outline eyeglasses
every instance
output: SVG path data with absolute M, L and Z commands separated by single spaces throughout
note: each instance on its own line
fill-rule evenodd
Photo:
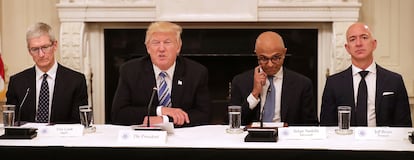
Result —
M 258 58 L 258 62 L 262 64 L 265 64 L 269 62 L 270 59 L 272 63 L 277 64 L 275 63 L 279 63 L 282 61 L 280 60 L 284 58 L 284 56 L 280 56 L 274 55 L 276 56 L 273 56 L 270 58 L 263 56 L 259 56 Z
M 53 45 L 54 45 L 53 41 L 51 44 L 42 46 L 40 47 L 35 47 L 29 48 L 29 52 L 32 54 L 39 54 L 40 49 L 43 53 L 49 53 L 51 50 Z

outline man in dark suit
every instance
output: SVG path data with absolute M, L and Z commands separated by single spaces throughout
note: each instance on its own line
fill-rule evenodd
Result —
M 120 69 L 120 75 L 117 89 L 114 98 L 112 108 L 112 120 L 114 124 L 129 125 L 147 123 L 147 107 L 150 101 L 154 86 L 157 90 L 150 108 L 150 123 L 155 124 L 169 122 L 173 122 L 175 126 L 179 127 L 192 126 L 206 124 L 209 122 L 210 104 L 208 85 L 208 69 L 196 62 L 178 55 L 182 45 L 181 36 L 182 28 L 176 24 L 168 22 L 154 22 L 148 27 L 146 35 L 145 44 L 149 55 L 137 59 L 131 60 L 122 65 Z
M 36 23 L 28 29 L 26 37 L 29 53 L 35 62 L 35 66 L 25 70 L 10 77 L 7 93 L 7 104 L 12 104 L 16 105 L 16 113 L 21 112 L 21 117 L 16 118 L 22 121 L 46 123 L 80 123 L 79 106 L 88 104 L 88 97 L 85 76 L 81 73 L 72 70 L 57 63 L 54 56 L 58 45 L 57 41 L 54 36 L 51 27 L 44 23 Z M 44 114 L 40 114 L 41 104 L 45 104 L 45 110 Z M 27 98 L 20 109 L 19 106 L 27 93 Z M 41 90 L 43 82 L 48 91 Z M 49 96 L 42 96 L 48 100 L 41 99 L 42 95 L 41 92 L 45 93 Z
M 247 125 L 253 122 L 261 120 L 261 115 L 263 115 L 263 120 L 269 122 L 283 122 L 289 125 L 318 125 L 317 110 L 313 96 L 313 87 L 310 79 L 300 74 L 283 67 L 283 64 L 287 49 L 284 45 L 282 37 L 278 34 L 274 32 L 267 31 L 259 35 L 256 41 L 255 48 L 255 52 L 257 56 L 259 65 L 253 69 L 235 76 L 232 81 L 231 94 L 231 105 L 242 105 L 242 125 Z M 269 107 L 271 113 L 266 113 L 267 99 L 274 99 L 275 101 Z M 270 114 L 268 121 L 264 116 Z M 274 90 L 274 94 L 270 93 Z M 271 82 L 273 86 L 271 87 Z
M 377 42 L 366 24 L 358 22 L 351 25 L 346 32 L 347 43 L 345 45 L 346 50 L 351 56 L 352 65 L 347 69 L 341 72 L 328 77 L 326 82 L 322 99 L 321 114 L 321 125 L 334 126 L 338 126 L 338 119 L 337 106 L 349 106 L 352 108 L 351 115 L 351 126 L 366 126 L 370 127 L 381 126 L 408 127 L 412 126 L 410 111 L 407 93 L 402 76 L 398 74 L 383 68 L 374 62 L 373 53 L 376 48 Z M 367 96 L 358 101 L 358 90 L 365 90 L 364 88 L 359 89 L 359 84 L 364 80 Z M 362 76 L 359 72 L 366 72 L 367 74 Z

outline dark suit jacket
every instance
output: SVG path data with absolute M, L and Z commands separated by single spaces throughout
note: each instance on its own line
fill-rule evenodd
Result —
M 385 69 L 378 65 L 377 66 L 376 89 L 375 102 L 376 126 L 390 126 L 411 127 L 411 119 L 410 110 L 406 88 L 403 82 L 402 76 L 398 74 Z M 326 82 L 322 99 L 321 114 L 321 125 L 334 126 L 338 126 L 338 121 L 337 106 L 344 105 L 351 106 L 352 110 L 355 110 L 355 105 L 353 84 L 352 67 L 350 67 L 346 70 L 328 77 Z M 390 95 L 383 95 L 384 92 L 394 92 Z M 355 125 L 355 121 L 351 121 L 351 125 Z M 352 118 L 355 114 L 351 114 Z
M 313 96 L 313 89 L 312 84 L 310 79 L 300 74 L 285 68 L 283 68 L 283 79 L 281 101 L 281 121 L 287 123 L 291 126 L 298 125 L 318 125 L 317 110 L 315 102 Z M 250 109 L 248 104 L 247 99 L 253 88 L 254 74 L 253 69 L 235 76 L 232 81 L 231 96 L 231 105 L 242 105 L 242 125 L 246 125 L 259 120 L 260 114 L 260 103 L 252 110 Z
M 141 124 L 147 114 L 147 110 L 153 88 L 156 87 L 156 78 L 154 75 L 153 66 L 149 56 L 148 55 L 141 58 L 128 61 L 120 67 L 120 76 L 116 92 L 114 96 L 112 108 L 112 120 L 114 124 L 128 125 Z M 209 122 L 210 105 L 208 86 L 208 69 L 196 62 L 186 58 L 179 56 L 177 58 L 172 84 L 171 97 L 172 107 L 180 108 L 189 114 L 190 124 L 186 124 L 183 126 L 192 126 L 206 124 Z M 150 110 L 150 115 L 156 115 L 156 107 L 159 103 L 157 94 L 156 93 Z
M 53 97 L 51 108 L 50 123 L 80 123 L 79 106 L 88 104 L 88 100 L 87 87 L 85 77 L 82 73 L 77 72 L 58 64 L 55 82 Z M 20 112 L 18 107 L 21 103 L 28 88 L 30 88 L 28 95 L 21 109 L 21 121 L 35 122 L 36 110 L 36 89 L 36 79 L 35 66 L 10 77 L 10 80 L 7 92 L 7 104 L 16 104 L 16 113 Z

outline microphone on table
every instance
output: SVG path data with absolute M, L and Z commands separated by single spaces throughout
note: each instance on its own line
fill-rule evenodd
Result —
M 150 100 L 148 104 L 147 111 L 147 122 L 146 124 L 138 125 L 134 125 L 131 127 L 135 130 L 161 130 L 161 127 L 158 127 L 150 126 L 150 112 L 152 104 L 155 94 L 158 90 L 157 87 L 154 87 L 152 90 L 152 92 Z
M 24 127 L 20 127 L 22 107 L 27 97 L 30 90 L 30 88 L 27 88 L 26 92 L 22 101 L 19 106 L 19 108 L 17 120 L 17 127 L 7 127 L 5 128 L 5 132 L 1 137 L 0 135 L 0 139 L 31 139 L 37 136 L 37 131 L 36 133 L 37 128 L 33 128 L 29 127 L 29 128 Z
M 260 127 L 252 127 L 247 129 L 248 133 L 248 134 L 245 138 L 245 142 L 276 142 L 278 138 L 278 132 L 277 128 L 268 127 L 264 127 L 263 123 L 264 119 L 263 121 L 264 107 L 260 112 L 259 119 Z M 269 98 L 269 96 L 268 96 L 272 89 L 270 85 L 267 90 L 267 98 Z
M 152 91 L 152 92 L 149 104 L 148 103 L 147 114 L 147 127 L 150 127 L 150 113 L 151 107 L 154 97 L 154 96 L 158 89 L 155 87 L 154 87 Z
M 22 125 L 20 124 L 21 120 L 21 113 L 22 107 L 27 97 L 30 90 L 30 88 L 27 88 L 26 92 L 22 101 L 19 106 L 19 108 L 17 120 L 17 126 L 18 126 Z
M 263 121 L 264 107 L 260 113 L 260 120 L 259 118 L 260 124 L 260 128 L 263 128 Z M 270 93 L 272 89 L 270 85 L 269 86 L 267 90 L 267 95 L 269 95 L 269 93 Z

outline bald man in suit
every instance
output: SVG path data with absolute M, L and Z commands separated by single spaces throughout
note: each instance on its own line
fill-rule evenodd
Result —
M 368 26 L 360 22 L 351 25 L 346 32 L 346 41 L 345 48 L 351 57 L 352 65 L 342 72 L 332 75 L 328 77 L 325 86 L 322 99 L 321 114 L 321 125 L 326 126 L 338 126 L 338 121 L 337 106 L 349 106 L 352 108 L 351 117 L 351 126 L 364 126 L 373 127 L 380 126 L 403 127 L 412 127 L 410 110 L 407 92 L 401 75 L 397 73 L 387 70 L 374 62 L 373 53 L 377 45 L 377 41 L 373 36 Z M 358 105 L 358 92 L 359 84 L 364 78 L 367 90 L 367 96 L 359 101 L 368 105 Z M 367 72 L 366 76 L 362 77 L 358 72 Z M 356 117 L 363 116 L 360 118 Z
M 255 51 L 259 65 L 253 69 L 235 76 L 232 81 L 231 96 L 231 105 L 242 105 L 242 124 L 247 125 L 253 122 L 261 120 L 261 114 L 265 115 L 267 111 L 263 111 L 266 100 L 272 98 L 276 100 L 270 111 L 270 116 L 267 122 L 284 122 L 291 126 L 298 125 L 318 125 L 317 112 L 316 104 L 314 102 L 313 89 L 312 84 L 310 79 L 298 73 L 283 67 L 283 64 L 287 49 L 284 45 L 283 39 L 278 33 L 267 31 L 260 34 L 256 40 Z M 271 90 L 275 90 L 274 98 L 267 96 Z M 270 79 L 267 77 L 272 77 L 273 88 L 270 87 Z

